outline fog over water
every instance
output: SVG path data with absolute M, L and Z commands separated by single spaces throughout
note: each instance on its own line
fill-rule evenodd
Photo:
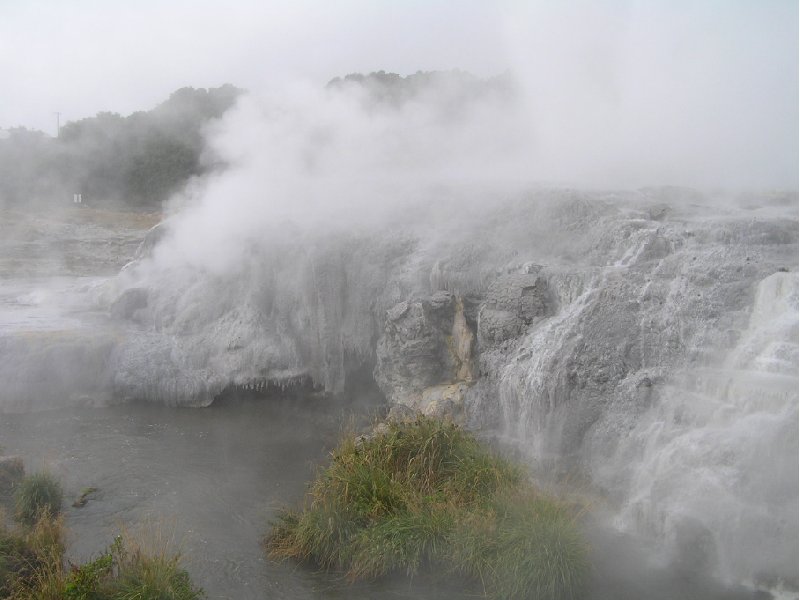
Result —
M 280 598 L 351 597 L 341 581 L 265 562 L 257 543 L 277 505 L 298 499 L 315 463 L 323 461 L 350 411 L 363 420 L 393 405 L 431 412 L 448 403 L 441 386 L 461 386 L 457 417 L 511 450 L 556 488 L 576 491 L 594 506 L 586 525 L 596 563 L 589 598 L 797 598 L 798 430 L 798 6 L 792 1 L 734 2 L 264 2 L 18 3 L 0 1 L 0 142 L 18 125 L 55 133 L 54 112 L 62 113 L 61 125 L 108 109 L 126 114 L 152 107 L 177 87 L 233 84 L 246 89 L 221 116 L 204 122 L 198 166 L 166 200 L 123 213 L 96 196 L 86 204 L 37 211 L 0 196 L 0 446 L 63 476 L 69 493 L 97 483 L 102 494 L 86 509 L 67 512 L 75 556 L 99 552 L 119 523 L 171 517 L 187 532 L 187 557 L 211 597 Z M 417 597 L 420 590 L 392 581 L 356 589 L 354 597 Z M 426 598 L 452 597 L 454 587 L 423 581 Z M 456 353 L 466 367 L 449 373 Z

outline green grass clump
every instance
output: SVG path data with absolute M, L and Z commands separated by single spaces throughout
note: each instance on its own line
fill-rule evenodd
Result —
M 10 531 L 0 524 L 0 598 L 8 598 L 12 600 L 62 600 L 63 559 L 64 551 L 62 518 L 52 517 L 45 511 L 34 525 L 21 531 Z
M 118 536 L 108 550 L 93 561 L 80 565 L 65 565 L 62 519 L 44 512 L 33 526 L 12 532 L 0 525 L 0 598 L 11 600 L 198 600 L 205 597 L 201 589 L 193 585 L 187 572 L 180 567 L 180 556 L 163 547 L 147 548 L 129 536 Z
M 281 560 L 291 558 L 314 562 L 326 568 L 344 571 L 351 580 L 370 579 L 401 570 L 411 575 L 434 564 L 481 581 L 487 595 L 500 599 L 534 598 L 548 600 L 579 598 L 587 568 L 587 549 L 577 529 L 576 516 L 567 506 L 534 490 L 520 467 L 490 452 L 470 434 L 450 423 L 422 417 L 411 423 L 390 422 L 387 429 L 369 439 L 359 441 L 348 435 L 333 453 L 331 464 L 319 473 L 309 491 L 304 511 L 283 511 L 265 541 L 270 558 Z
M 100 597 L 99 588 L 101 584 L 112 572 L 114 562 L 111 553 L 106 553 L 94 560 L 73 568 L 66 577 L 63 586 L 65 600 L 93 600 Z
M 22 460 L 18 457 L 1 457 L 3 449 L 0 445 L 0 500 L 4 500 L 6 497 L 11 495 L 15 486 L 24 476 L 24 465 Z
M 98 600 L 196 600 L 206 597 L 204 592 L 193 584 L 187 572 L 180 567 L 180 555 L 171 552 L 164 548 L 146 550 L 140 543 L 118 536 L 105 558 L 110 566 L 105 578 L 98 584 Z
M 0 598 L 7 598 L 10 593 L 12 583 L 17 575 L 24 572 L 35 559 L 35 555 L 31 552 L 20 537 L 12 535 L 3 528 L 0 532 Z
M 526 491 L 499 496 L 487 511 L 464 515 L 450 538 L 453 561 L 459 571 L 479 579 L 492 596 L 503 599 L 525 598 L 566 599 L 580 597 L 587 568 L 586 548 L 574 522 L 574 517 L 565 506 L 551 499 Z
M 40 472 L 23 478 L 21 482 L 17 485 L 14 493 L 15 513 L 15 518 L 21 523 L 28 526 L 32 526 L 38 522 L 43 513 L 55 516 L 60 512 L 63 498 L 63 491 L 60 483 L 55 477 L 46 472 Z

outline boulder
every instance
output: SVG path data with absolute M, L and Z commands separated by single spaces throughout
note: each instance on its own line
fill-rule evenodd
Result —
M 111 315 L 115 318 L 129 320 L 133 318 L 136 311 L 147 307 L 148 301 L 148 292 L 146 288 L 130 288 L 124 291 L 116 301 L 111 305 L 110 310 Z
M 376 350 L 377 360 L 375 378 L 385 395 L 394 403 L 404 404 L 414 409 L 421 409 L 423 405 L 423 391 L 432 387 L 470 381 L 474 378 L 472 359 L 474 334 L 467 321 L 462 300 L 449 292 L 439 291 L 426 298 L 398 303 L 387 311 L 383 336 L 379 339 Z
M 535 269 L 528 268 L 526 273 L 503 274 L 488 286 L 485 300 L 481 306 L 478 317 L 478 338 L 482 347 L 490 347 L 518 337 L 534 322 L 552 314 L 554 302 L 551 297 L 546 278 Z

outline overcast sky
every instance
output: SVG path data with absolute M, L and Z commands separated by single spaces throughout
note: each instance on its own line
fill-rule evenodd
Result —
M 337 75 L 381 69 L 405 74 L 419 70 L 462 68 L 484 76 L 509 68 L 500 15 L 493 2 L 465 0 L 452 1 L 260 0 L 139 0 L 130 2 L 79 0 L 72 1 L 0 0 L 0 79 L 4 91 L 0 111 L 0 126 L 25 125 L 53 131 L 56 122 L 52 111 L 61 111 L 67 120 L 88 116 L 105 109 L 123 113 L 150 108 L 181 86 L 206 87 L 229 83 L 258 91 L 296 79 L 311 79 L 323 84 Z
M 61 122 L 91 116 L 104 109 L 124 114 L 153 107 L 180 86 L 205 87 L 231 83 L 260 93 L 299 79 L 322 85 L 335 75 L 383 70 L 406 74 L 421 70 L 460 68 L 482 76 L 510 69 L 522 79 L 539 118 L 538 129 L 543 137 L 570 146 L 601 140 L 610 151 L 640 153 L 656 139 L 688 140 L 692 147 L 750 146 L 751 150 L 725 160 L 727 170 L 737 171 L 756 154 L 781 163 L 759 179 L 783 184 L 797 177 L 798 8 L 796 0 L 575 0 L 571 1 L 385 0 L 142 0 L 123 2 L 108 0 L 0 0 L 0 127 L 23 125 L 55 133 L 55 111 L 61 112 Z

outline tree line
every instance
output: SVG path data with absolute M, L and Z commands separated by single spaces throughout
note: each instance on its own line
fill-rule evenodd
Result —
M 154 209 L 191 178 L 213 168 L 213 160 L 204 155 L 203 127 L 212 119 L 218 118 L 233 105 L 243 90 L 227 84 L 220 87 L 207 89 L 182 88 L 172 93 L 168 99 L 151 110 L 136 112 L 127 117 L 111 112 L 102 112 L 93 117 L 66 123 L 55 138 L 38 131 L 21 127 L 8 129 L 0 140 L 0 206 L 33 206 L 71 202 L 74 193 L 82 194 L 83 201 L 96 206 L 120 205 L 135 208 Z

